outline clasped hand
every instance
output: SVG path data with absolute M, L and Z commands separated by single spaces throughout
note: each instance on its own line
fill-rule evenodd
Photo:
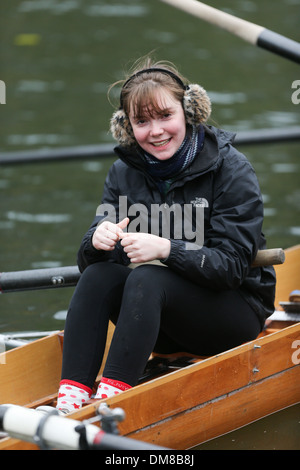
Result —
M 116 224 L 106 221 L 99 225 L 94 233 L 92 240 L 92 244 L 97 250 L 112 251 L 119 240 L 132 263 L 139 263 L 151 261 L 155 259 L 163 259 L 169 256 L 171 244 L 170 245 L 170 240 L 154 235 L 146 233 L 140 233 L 126 232 L 122 231 L 127 227 L 130 218 L 126 217 L 120 222 Z

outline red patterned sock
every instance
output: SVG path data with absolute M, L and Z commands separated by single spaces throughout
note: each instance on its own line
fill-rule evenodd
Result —
M 81 408 L 84 403 L 89 399 L 92 393 L 91 389 L 77 382 L 69 380 L 61 380 L 60 385 L 56 408 L 60 410 L 65 410 L 69 412 L 74 411 Z
M 102 377 L 101 381 L 98 387 L 97 392 L 95 396 L 96 399 L 101 399 L 108 398 L 112 396 L 114 396 L 128 389 L 132 388 L 131 386 L 123 382 L 116 380 L 103 377 Z

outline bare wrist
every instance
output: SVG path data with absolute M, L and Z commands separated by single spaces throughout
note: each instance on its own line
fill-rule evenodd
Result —
M 164 242 L 162 246 L 161 254 L 160 259 L 164 260 L 168 258 L 170 253 L 171 247 L 171 243 L 169 239 L 164 239 L 163 238 Z

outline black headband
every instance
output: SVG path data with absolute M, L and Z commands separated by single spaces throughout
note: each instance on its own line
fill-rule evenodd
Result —
M 126 87 L 130 81 L 143 74 L 155 72 L 159 72 L 168 75 L 172 78 L 180 85 L 183 90 L 186 90 L 187 88 L 184 84 L 182 80 L 174 73 L 166 69 L 153 67 L 153 68 L 144 69 L 139 71 L 126 80 L 122 87 L 120 97 L 120 105 L 121 109 L 123 107 L 123 103 L 122 92 Z

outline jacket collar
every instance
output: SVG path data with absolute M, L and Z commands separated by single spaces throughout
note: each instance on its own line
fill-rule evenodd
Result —
M 216 170 L 220 165 L 223 159 L 221 149 L 227 145 L 232 143 L 235 137 L 235 134 L 212 126 L 204 126 L 205 130 L 205 135 L 204 146 L 202 150 L 195 159 L 192 164 L 181 173 L 179 179 L 196 176 L 208 172 L 206 171 Z M 134 146 L 127 147 L 123 146 L 117 146 L 114 150 L 118 156 L 124 163 L 145 173 L 146 173 L 146 169 L 144 163 L 139 154 Z

